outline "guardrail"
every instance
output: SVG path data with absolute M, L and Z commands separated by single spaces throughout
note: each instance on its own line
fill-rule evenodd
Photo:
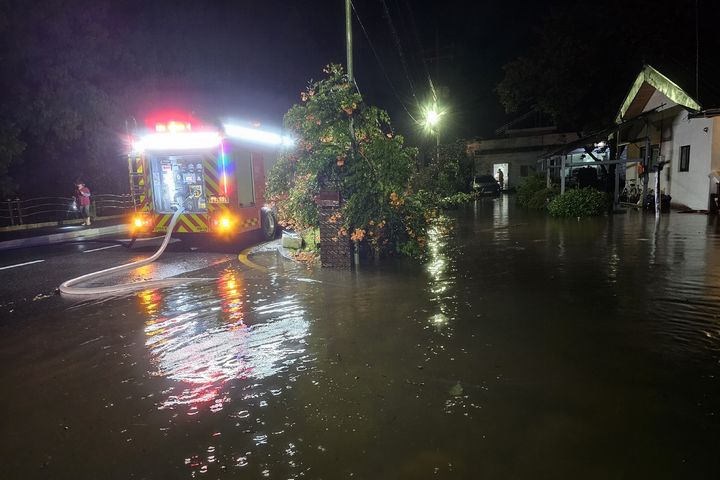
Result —
M 29 223 L 38 223 L 52 221 L 62 221 L 80 218 L 80 214 L 73 197 L 36 197 L 27 199 L 14 198 L 5 200 L 0 202 L 0 226 L 22 225 Z M 130 212 L 133 208 L 132 200 L 130 194 L 92 194 L 91 199 L 91 217 L 100 216 L 115 215 Z

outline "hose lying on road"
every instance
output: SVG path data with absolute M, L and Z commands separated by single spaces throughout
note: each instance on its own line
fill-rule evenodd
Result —
M 159 249 L 150 257 L 137 261 L 87 274 L 66 281 L 60 285 L 59 290 L 61 294 L 70 295 L 104 295 L 121 293 L 139 289 L 154 288 L 189 282 L 215 280 L 211 278 L 173 278 L 129 283 L 117 285 L 94 287 L 75 287 L 74 285 L 121 272 L 134 269 L 153 262 L 161 256 L 168 244 L 170 239 L 175 225 L 179 217 L 186 210 L 181 206 L 175 213 L 172 218 L 169 225 L 163 242 Z

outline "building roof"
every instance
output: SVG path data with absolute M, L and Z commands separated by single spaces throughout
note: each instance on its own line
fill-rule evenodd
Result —
M 643 113 L 651 98 L 655 92 L 659 92 L 676 104 L 684 107 L 691 111 L 696 112 L 701 110 L 700 104 L 685 91 L 667 77 L 650 65 L 645 65 L 637 77 L 621 105 L 620 109 L 616 118 L 616 123 L 622 123 L 624 120 L 631 119 Z

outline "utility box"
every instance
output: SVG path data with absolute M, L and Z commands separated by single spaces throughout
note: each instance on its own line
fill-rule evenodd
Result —
M 282 247 L 286 248 L 295 249 L 300 249 L 302 246 L 302 237 L 298 233 L 292 232 L 282 231 L 282 237 L 281 244 L 282 242 Z

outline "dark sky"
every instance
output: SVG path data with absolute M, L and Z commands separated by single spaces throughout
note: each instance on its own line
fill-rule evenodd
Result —
M 262 2 L 157 0 L 137 5 L 141 10 L 129 12 L 130 18 L 138 17 L 142 29 L 148 36 L 143 40 L 162 47 L 160 63 L 183 74 L 164 76 L 161 84 L 149 85 L 138 95 L 135 108 L 138 112 L 150 105 L 187 107 L 201 114 L 251 116 L 272 123 L 279 123 L 284 112 L 296 101 L 308 80 L 322 76 L 322 67 L 329 62 L 345 63 L 344 0 L 322 0 L 298 1 L 267 0 Z M 488 0 L 482 1 L 355 0 L 356 10 L 367 32 L 367 36 L 354 16 L 353 20 L 356 81 L 367 101 L 389 111 L 398 131 L 410 136 L 419 131 L 409 116 L 418 114 L 418 106 L 430 98 L 428 73 L 436 84 L 447 87 L 449 94 L 443 101 L 447 109 L 447 140 L 460 136 L 474 136 L 491 131 L 502 123 L 504 116 L 493 90 L 502 75 L 501 65 L 523 51 L 538 16 L 553 2 Z M 375 48 L 378 58 L 373 53 L 367 37 Z M 433 60 L 439 51 L 440 61 Z

